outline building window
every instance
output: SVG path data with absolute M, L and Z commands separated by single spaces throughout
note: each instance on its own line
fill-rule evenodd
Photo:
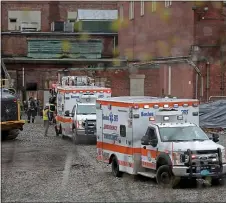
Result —
M 130 1 L 129 14 L 129 18 L 130 20 L 134 19 L 134 1 Z
M 120 20 L 123 21 L 124 14 L 123 13 L 123 5 L 121 5 L 120 8 Z
M 152 1 L 152 12 L 155 12 L 156 10 L 156 1 Z
M 10 18 L 10 23 L 16 23 L 17 21 L 17 19 L 15 18 Z
M 142 0 L 140 4 L 141 8 L 141 9 L 140 13 L 141 11 L 140 15 L 143 16 L 144 14 L 144 9 L 145 11 L 144 6 L 145 2 L 143 1 Z
M 165 1 L 165 7 L 168 7 L 172 5 L 172 1 Z

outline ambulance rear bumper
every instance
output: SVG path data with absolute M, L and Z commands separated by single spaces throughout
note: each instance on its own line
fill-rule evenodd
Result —
M 207 174 L 202 174 L 199 168 L 199 171 L 195 170 L 190 170 L 190 167 L 184 166 L 173 166 L 172 169 L 173 174 L 178 177 L 186 177 L 190 178 L 211 176 L 212 177 L 225 177 L 226 175 L 226 164 L 222 164 L 221 166 L 217 167 L 217 170 L 213 171 L 209 171 L 209 173 Z

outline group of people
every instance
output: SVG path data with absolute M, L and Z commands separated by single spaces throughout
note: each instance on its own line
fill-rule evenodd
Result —
M 27 102 L 24 102 L 24 109 L 27 115 L 27 123 L 34 123 L 35 119 L 36 116 L 39 115 L 41 116 L 40 113 L 40 101 L 35 98 L 34 100 L 31 96 Z M 56 112 L 55 105 L 50 99 L 50 103 L 45 104 L 45 108 L 44 106 L 42 113 L 42 116 L 44 123 L 44 136 L 47 136 L 49 127 L 50 124 L 55 121 L 54 116 L 55 110 Z

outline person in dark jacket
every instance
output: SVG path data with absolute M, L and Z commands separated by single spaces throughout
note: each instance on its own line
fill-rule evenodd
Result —
M 32 123 L 34 123 L 35 118 L 36 114 L 36 104 L 33 98 L 31 97 L 30 97 L 27 103 L 28 103 L 27 114 L 28 120 L 27 120 L 29 124 L 31 119 Z

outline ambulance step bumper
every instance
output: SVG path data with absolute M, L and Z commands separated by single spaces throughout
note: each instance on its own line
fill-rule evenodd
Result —
M 138 174 L 143 176 L 151 178 L 155 178 L 156 177 L 156 173 L 152 172 L 138 172 Z

